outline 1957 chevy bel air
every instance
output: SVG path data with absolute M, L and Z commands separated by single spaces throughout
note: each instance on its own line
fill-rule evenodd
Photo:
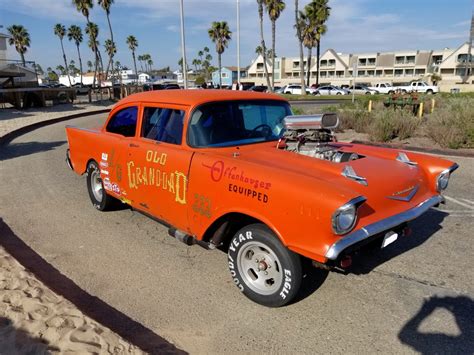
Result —
M 228 251 L 228 265 L 234 283 L 249 298 L 263 305 L 274 307 L 285 305 L 296 296 L 302 280 L 302 259 L 312 260 L 313 265 L 328 269 L 348 267 L 352 253 L 370 242 L 379 241 L 382 248 L 394 242 L 405 232 L 407 223 L 444 201 L 441 192 L 447 188 L 450 175 L 458 167 L 455 163 L 435 157 L 411 152 L 336 142 L 333 133 L 339 122 L 337 115 L 293 116 L 288 102 L 280 96 L 253 92 L 206 90 L 169 90 L 131 95 L 116 104 L 102 128 L 95 130 L 66 127 L 69 148 L 66 161 L 77 174 L 86 174 L 88 194 L 97 210 L 105 210 L 120 201 L 164 223 L 172 236 L 189 245 L 198 244 L 209 249 L 220 248 Z

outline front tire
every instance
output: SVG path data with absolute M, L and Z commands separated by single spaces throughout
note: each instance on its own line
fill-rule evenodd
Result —
M 231 240 L 228 253 L 229 270 L 237 287 L 251 300 L 262 305 L 270 307 L 279 307 L 287 304 L 292 301 L 299 291 L 302 279 L 302 270 L 300 257 L 286 248 L 272 231 L 262 224 L 253 224 L 240 229 Z
M 100 169 L 98 165 L 95 161 L 90 161 L 87 167 L 87 187 L 90 199 L 92 203 L 95 208 L 101 211 L 105 211 L 111 208 L 115 202 L 112 196 L 107 195 L 106 191 L 104 188 L 102 179 L 100 175 Z

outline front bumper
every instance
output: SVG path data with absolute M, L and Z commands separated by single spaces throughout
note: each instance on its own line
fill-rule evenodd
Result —
M 350 233 L 342 237 L 338 241 L 331 245 L 325 255 L 326 258 L 330 260 L 336 260 L 342 253 L 356 244 L 363 242 L 369 239 L 373 236 L 377 235 L 383 232 L 388 231 L 407 222 L 417 218 L 426 212 L 432 207 L 444 202 L 444 198 L 440 195 L 436 195 L 422 202 L 415 207 L 403 212 L 371 224 Z

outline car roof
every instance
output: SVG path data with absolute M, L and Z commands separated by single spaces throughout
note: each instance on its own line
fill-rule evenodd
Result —
M 133 94 L 121 100 L 118 104 L 122 104 L 134 102 L 151 102 L 177 104 L 192 106 L 198 105 L 209 102 L 236 100 L 271 100 L 288 101 L 279 95 L 267 93 L 243 91 L 225 90 L 199 89 L 201 90 L 187 90 L 177 89 L 175 90 L 170 90 L 150 91 Z

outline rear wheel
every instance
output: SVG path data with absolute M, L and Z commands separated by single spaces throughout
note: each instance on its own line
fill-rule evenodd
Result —
M 95 208 L 101 211 L 107 210 L 111 208 L 116 200 L 112 196 L 108 196 L 104 188 L 102 179 L 100 175 L 100 171 L 99 167 L 95 161 L 91 161 L 88 165 L 87 170 L 87 186 L 90 199 Z
M 289 303 L 298 293 L 302 278 L 302 271 L 300 257 L 286 248 L 268 228 L 261 224 L 251 224 L 238 231 L 231 240 L 228 252 L 228 259 L 230 272 L 237 287 L 250 299 L 259 304 L 270 307 L 279 307 Z

